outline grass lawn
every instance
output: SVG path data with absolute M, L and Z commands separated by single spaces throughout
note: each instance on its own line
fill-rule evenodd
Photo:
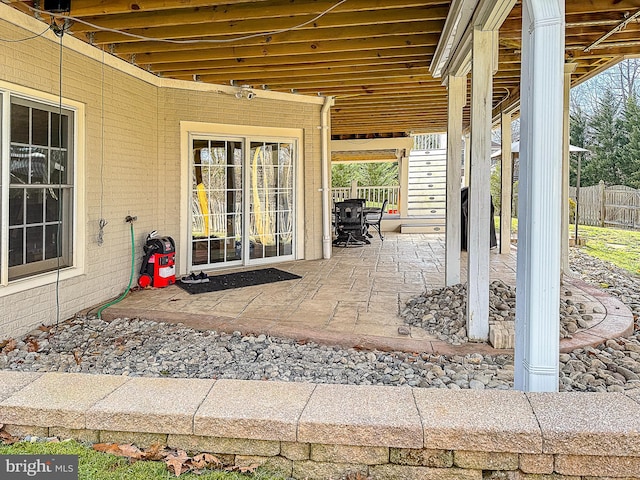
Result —
M 635 230 L 627 230 L 612 228 L 606 228 L 587 226 L 578 226 L 578 237 L 586 239 L 586 244 L 583 248 L 585 252 L 592 256 L 612 263 L 621 268 L 635 274 L 640 274 L 640 232 Z M 572 224 L 572 235 L 575 228 Z
M 581 248 L 588 254 L 594 257 L 610 262 L 619 267 L 629 272 L 636 274 L 640 274 L 640 231 L 613 228 L 607 227 L 608 228 L 579 225 L 578 230 L 578 237 L 586 240 L 586 245 Z M 514 218 L 512 221 L 512 232 L 515 237 L 517 234 L 518 221 Z M 570 233 L 573 238 L 575 231 L 575 224 L 570 225 Z M 495 217 L 497 231 L 499 232 L 499 217 Z
M 0 445 L 0 455 L 6 455 L 19 454 L 52 455 L 62 454 L 79 456 L 79 480 L 164 480 L 176 478 L 163 462 L 141 461 L 130 463 L 128 459 L 109 454 L 98 452 L 89 447 L 74 441 L 64 441 L 59 443 L 41 443 L 19 442 L 12 445 Z M 250 478 L 260 480 L 284 480 L 283 476 L 274 476 L 259 469 L 252 474 L 244 475 L 236 472 L 208 471 L 200 475 L 189 473 L 182 474 L 179 478 L 183 479 L 216 480 L 246 480 Z

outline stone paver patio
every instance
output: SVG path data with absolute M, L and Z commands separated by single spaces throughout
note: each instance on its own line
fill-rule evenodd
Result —
M 239 331 L 245 334 L 266 334 L 352 347 L 463 354 L 473 352 L 504 353 L 484 344 L 465 344 L 453 347 L 418 327 L 409 327 L 409 336 L 398 334 L 398 328 L 405 325 L 398 313 L 408 299 L 430 289 L 444 287 L 445 244 L 443 235 L 387 233 L 383 243 L 374 237 L 370 246 L 349 248 L 334 247 L 332 259 L 327 260 L 307 260 L 278 264 L 277 268 L 300 275 L 301 279 L 256 286 L 192 295 L 176 286 L 132 292 L 125 300 L 103 312 L 103 318 L 136 317 L 158 321 L 179 322 L 196 329 L 214 329 L 220 331 Z M 602 305 L 605 311 L 590 329 L 563 341 L 562 350 L 566 351 L 583 345 L 600 343 L 604 339 L 627 334 L 633 323 L 622 304 L 593 287 L 572 279 L 563 286 L 563 291 L 571 290 L 573 301 Z M 490 280 L 501 280 L 510 285 L 516 282 L 516 249 L 512 247 L 510 255 L 501 255 L 495 249 L 490 252 Z M 462 279 L 466 282 L 466 253 L 462 252 Z M 222 272 L 207 272 L 214 275 Z

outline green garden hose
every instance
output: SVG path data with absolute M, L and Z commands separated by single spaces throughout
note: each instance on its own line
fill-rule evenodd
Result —
M 107 308 L 113 305 L 118 303 L 126 297 L 130 290 L 132 285 L 135 272 L 135 244 L 134 237 L 133 218 L 127 216 L 127 220 L 130 224 L 131 240 L 131 249 L 132 253 L 131 262 L 131 273 L 128 286 L 127 287 L 120 297 L 104 305 L 98 310 L 97 315 L 98 318 L 101 319 L 101 313 Z

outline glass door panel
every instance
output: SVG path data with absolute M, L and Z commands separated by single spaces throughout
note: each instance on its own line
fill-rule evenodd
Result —
M 193 139 L 192 144 L 193 161 L 192 166 L 192 191 L 191 195 L 192 213 L 192 239 L 191 264 L 202 268 L 221 263 L 242 261 L 242 212 L 243 208 L 242 179 L 243 150 L 241 141 Z
M 250 143 L 250 155 L 249 180 L 250 192 L 249 198 L 250 214 L 249 230 L 250 252 L 250 259 L 255 259 L 293 255 L 292 243 L 293 225 L 292 207 L 293 203 L 293 168 L 292 149 L 290 143 L 267 142 L 254 142 Z

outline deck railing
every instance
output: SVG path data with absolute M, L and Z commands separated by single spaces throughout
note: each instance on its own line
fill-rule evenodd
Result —
M 385 199 L 389 200 L 387 210 L 398 210 L 399 198 L 399 186 L 358 186 L 354 195 L 351 187 L 332 188 L 332 197 L 333 203 L 342 201 L 351 198 L 361 198 L 366 199 L 367 206 L 381 206 Z

